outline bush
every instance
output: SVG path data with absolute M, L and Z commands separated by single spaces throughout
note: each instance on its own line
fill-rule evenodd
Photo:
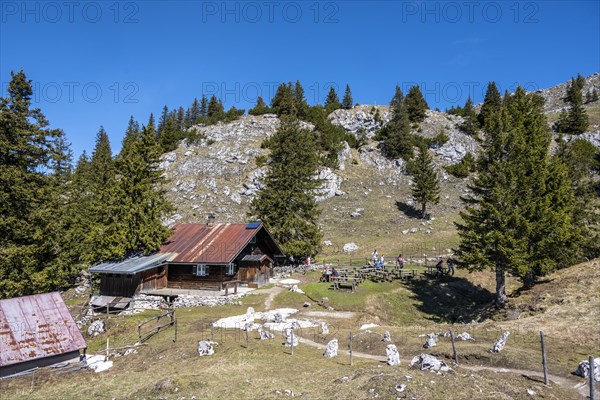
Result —
M 261 167 L 267 164 L 268 159 L 266 155 L 258 155 L 257 157 L 256 155 L 255 162 L 257 167 Z
M 459 163 L 451 165 L 445 167 L 446 171 L 452 175 L 459 178 L 464 178 L 468 177 L 470 173 L 475 171 L 476 167 L 475 159 L 471 153 L 467 153 Z

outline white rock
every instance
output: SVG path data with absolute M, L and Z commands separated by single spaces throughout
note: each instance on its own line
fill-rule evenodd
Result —
M 338 340 L 336 339 L 332 339 L 327 345 L 325 350 L 324 357 L 328 358 L 332 358 L 337 356 L 338 354 Z
M 386 348 L 387 364 L 393 366 L 401 365 L 400 364 L 400 358 L 399 353 L 396 346 L 393 344 L 388 344 Z
M 357 251 L 359 248 L 355 243 L 351 242 L 352 243 L 348 243 L 344 244 L 343 249 L 343 250 L 345 253 L 349 253 Z
M 95 337 L 105 332 L 105 324 L 103 320 L 97 320 L 93 322 L 92 322 L 88 328 L 87 331 L 88 335 L 92 337 Z
M 213 345 L 217 343 L 210 341 L 203 340 L 198 343 L 198 354 L 201 356 L 213 355 L 214 354 L 214 350 Z
M 489 351 L 494 352 L 501 352 L 505 346 L 510 333 L 511 332 L 507 331 L 503 333 L 503 334 L 494 344 L 491 350 Z
M 439 360 L 435 357 L 427 354 L 421 354 L 414 357 L 409 365 L 409 369 L 418 364 L 421 370 L 441 371 L 446 372 L 452 370 L 445 362 Z

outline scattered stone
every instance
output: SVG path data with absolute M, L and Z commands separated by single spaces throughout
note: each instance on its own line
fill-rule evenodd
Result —
M 355 243 L 351 242 L 352 243 L 348 243 L 344 244 L 343 249 L 343 250 L 345 253 L 349 253 L 357 251 L 359 248 Z
M 326 335 L 330 334 L 329 333 L 329 328 L 327 323 L 326 322 L 322 322 L 320 326 L 321 330 L 321 334 Z
M 212 355 L 214 354 L 214 350 L 213 345 L 216 345 L 216 342 L 215 342 L 203 340 L 199 342 L 198 347 L 198 354 L 201 356 L 207 356 Z
M 349 215 L 353 218 L 356 218 L 361 217 L 361 213 L 357 212 L 353 212 Z
M 403 392 L 406 388 L 407 387 L 406 384 L 399 384 L 395 386 L 395 390 L 398 392 Z
M 281 313 L 279 312 L 277 312 L 273 314 L 273 319 L 275 323 L 282 323 L 283 321 L 283 317 Z
M 385 331 L 383 335 L 383 341 L 386 342 L 391 342 L 391 335 L 389 331 Z
M 475 340 L 469 333 L 465 332 L 462 333 L 456 336 L 457 338 L 462 340 L 465 341 L 469 340 L 470 341 L 475 341 Z
M 331 240 L 326 240 L 325 242 L 324 240 L 324 245 L 327 246 L 333 246 L 333 244 Z
M 97 320 L 93 322 L 92 322 L 88 328 L 87 332 L 89 336 L 94 337 L 95 337 L 105 332 L 105 324 L 103 320 Z
M 138 353 L 136 349 L 134 348 L 130 348 L 125 351 L 123 355 L 126 356 L 132 354 L 136 354 Z
M 304 302 L 303 307 L 304 307 L 306 308 L 311 306 L 311 303 L 309 302 Z
M 589 378 L 590 372 L 590 365 L 588 360 L 580 362 L 577 369 L 575 373 L 577 375 L 585 378 Z M 594 381 L 600 382 L 600 358 L 594 358 Z
M 297 293 L 304 294 L 304 293 L 305 292 L 300 289 L 299 289 L 297 285 L 293 285 L 289 290 L 291 292 Z
M 445 372 L 453 370 L 444 362 L 439 360 L 435 357 L 428 354 L 421 354 L 414 357 L 409 365 L 409 369 L 416 365 L 420 366 L 420 370 L 428 370 L 436 372 L 440 371 Z
M 438 337 L 438 335 L 434 333 L 429 333 L 431 334 L 427 334 L 427 339 L 423 346 L 426 349 L 433 347 L 437 345 Z
M 511 332 L 507 331 L 503 333 L 503 334 L 494 344 L 491 350 L 490 351 L 495 353 L 500 352 L 502 351 L 506 344 L 506 342 Z
M 537 392 L 534 391 L 530 389 L 527 389 L 526 391 L 528 395 L 533 396 L 537 395 Z
M 274 337 L 273 333 L 265 330 L 260 327 L 258 330 L 261 342 L 263 340 L 273 339 Z
M 337 339 L 333 339 L 327 344 L 324 355 L 323 356 L 327 358 L 332 358 L 337 356 L 338 354 L 338 341 Z
M 296 334 L 292 328 L 288 328 L 284 331 L 285 341 L 285 346 L 288 347 L 297 347 L 299 343 L 298 335 Z
M 391 366 L 395 366 L 400 365 L 400 358 L 399 353 L 396 346 L 393 344 L 388 344 L 386 348 L 387 362 L 387 364 Z

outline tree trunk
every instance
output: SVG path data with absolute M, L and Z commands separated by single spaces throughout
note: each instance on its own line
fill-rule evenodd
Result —
M 422 215 L 422 219 L 425 219 L 426 217 L 426 202 L 423 202 L 422 205 L 422 211 L 421 209 Z
M 535 277 L 533 273 L 531 272 L 527 272 L 523 278 L 523 284 L 524 288 L 532 288 L 535 282 Z
M 505 289 L 505 272 L 503 267 L 496 266 L 496 296 L 497 294 L 496 303 L 497 307 L 505 307 L 507 300 Z

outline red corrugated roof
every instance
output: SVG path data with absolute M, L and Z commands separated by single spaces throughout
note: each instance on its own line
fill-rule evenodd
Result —
M 59 293 L 48 293 L 0 300 L 0 367 L 37 359 L 76 351 L 87 347 L 85 341 Z
M 211 226 L 204 224 L 177 224 L 173 227 L 174 233 L 160 249 L 160 253 L 177 253 L 176 257 L 169 262 L 220 264 L 232 263 L 235 258 L 245 247 L 254 235 L 263 229 L 262 225 L 255 229 L 247 229 L 247 224 L 215 224 Z

